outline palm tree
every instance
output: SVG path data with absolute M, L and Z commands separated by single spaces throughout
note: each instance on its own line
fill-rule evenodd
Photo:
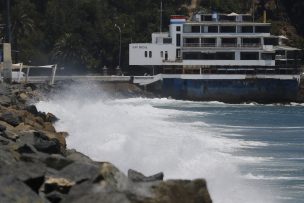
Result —
M 79 65 L 85 65 L 88 59 L 88 52 L 84 47 L 84 43 L 79 34 L 65 33 L 55 44 L 53 51 L 52 58 L 53 60 L 58 62 L 62 64 Z

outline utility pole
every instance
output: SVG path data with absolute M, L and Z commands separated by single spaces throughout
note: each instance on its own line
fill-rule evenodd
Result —
M 122 35 L 121 30 L 120 26 L 119 26 L 116 24 L 113 26 L 119 30 L 120 38 L 119 53 L 119 58 L 118 67 L 116 68 L 120 69 L 121 67 L 120 68 L 121 64 L 121 48 L 122 44 L 121 39 L 121 33 Z

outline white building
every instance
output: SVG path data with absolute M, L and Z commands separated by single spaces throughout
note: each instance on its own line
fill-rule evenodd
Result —
M 184 69 L 191 68 L 198 68 L 200 69 L 220 66 L 238 68 L 242 67 L 247 68 L 252 67 L 269 68 L 295 61 L 298 57 L 296 52 L 299 49 L 283 46 L 281 42 L 282 38 L 270 34 L 271 24 L 267 23 L 253 22 L 251 15 L 234 13 L 228 14 L 215 14 L 197 14 L 191 20 L 187 20 L 185 16 L 171 16 L 170 24 L 168 33 L 152 33 L 152 43 L 134 43 L 129 45 L 129 64 L 132 66 L 154 66 L 169 67 L 176 66 Z

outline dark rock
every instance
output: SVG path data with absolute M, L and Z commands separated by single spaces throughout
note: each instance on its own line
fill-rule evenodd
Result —
M 15 127 L 19 125 L 21 122 L 20 118 L 19 117 L 19 116 L 12 114 L 14 113 L 8 112 L 4 112 L 6 113 L 2 113 L 0 116 L 0 120 L 4 121 L 9 124 Z
M 147 177 L 145 176 L 141 173 L 131 169 L 129 169 L 128 172 L 128 178 L 134 182 L 146 182 L 161 181 L 163 180 L 164 174 L 161 172 L 151 176 Z
M 62 200 L 67 196 L 59 192 L 55 191 L 50 193 L 49 193 L 46 195 L 44 196 L 52 203 L 58 203 L 62 201 Z
M 73 163 L 73 161 L 62 156 L 57 154 L 53 154 L 53 155 L 47 157 L 44 161 L 44 162 L 47 166 L 48 167 L 58 170 L 60 170 L 72 163 Z
M 33 146 L 39 151 L 51 154 L 56 154 L 61 153 L 61 147 L 59 141 L 56 139 L 50 139 L 45 135 L 44 134 L 39 132 L 35 132 L 34 135 L 34 144 Z
M 26 110 L 34 115 L 37 115 L 35 116 L 39 115 L 39 111 L 37 109 L 35 105 L 28 105 L 30 106 L 26 106 L 25 110 Z
M 0 125 L 0 132 L 4 132 L 6 130 L 6 126 L 5 126 L 1 124 Z
M 36 150 L 32 147 L 34 146 L 32 146 L 26 144 L 19 146 L 16 150 L 18 153 L 23 154 L 30 154 L 35 153 Z
M 98 166 L 90 164 L 76 163 L 72 163 L 58 172 L 57 176 L 63 178 L 70 180 L 74 182 L 78 183 L 89 180 L 87 181 L 93 182 L 100 174 L 100 172 Z
M 37 89 L 37 85 L 32 83 L 28 83 L 24 85 L 25 88 L 30 87 L 32 90 L 33 91 Z
M 0 132 L 0 135 L 0 144 L 3 145 L 8 145 L 10 142 L 11 141 L 3 137 L 1 137 L 2 136 Z
M 66 150 L 66 155 L 65 153 L 66 158 L 75 162 L 88 164 L 92 164 L 93 162 L 89 157 L 73 149 L 74 150 Z
M 12 202 L 33 203 L 43 203 L 44 201 L 33 191 L 25 184 L 14 177 L 12 176 L 0 176 L 0 202 Z
M 127 198 L 127 194 L 121 192 L 113 191 L 105 191 L 102 185 L 93 185 L 89 183 L 85 182 L 81 184 L 74 186 L 71 190 L 67 198 L 62 201 L 62 203 L 67 203 L 74 202 L 72 203 L 93 202 L 114 203 L 130 203 L 129 199 Z

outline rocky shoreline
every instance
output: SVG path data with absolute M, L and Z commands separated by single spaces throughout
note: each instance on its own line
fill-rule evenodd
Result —
M 137 203 L 212 203 L 205 179 L 192 180 L 163 180 L 165 174 L 161 173 L 147 177 L 140 173 L 130 169 L 126 175 L 109 162 L 95 162 L 88 157 L 72 149 L 67 149 L 65 138 L 69 134 L 65 132 L 57 132 L 53 125 L 58 120 L 54 114 L 39 112 L 34 105 L 30 105 L 50 91 L 57 91 L 46 85 L 37 86 L 32 84 L 23 85 L 19 84 L 10 85 L 0 84 L 0 198 L 0 202 L 50 202 L 54 203 L 61 202 L 76 202 Z M 134 87 L 130 87 L 130 94 L 143 94 Z

